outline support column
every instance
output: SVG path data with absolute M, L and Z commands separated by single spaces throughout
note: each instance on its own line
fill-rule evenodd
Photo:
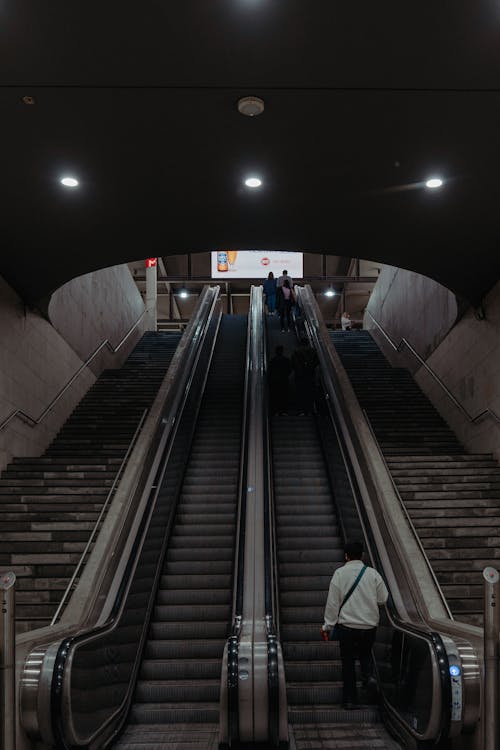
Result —
M 15 750 L 16 701 L 15 684 L 15 589 L 16 577 L 13 572 L 5 572 L 0 579 L 0 597 L 1 601 L 0 618 L 0 746 L 3 750 Z
M 498 698 L 499 692 L 498 680 L 499 672 L 499 648 L 500 608 L 500 577 L 498 571 L 492 567 L 487 567 L 483 570 L 484 586 L 484 622 L 483 626 L 484 638 L 484 693 L 482 702 L 483 744 L 484 750 L 498 750 L 499 746 Z
M 146 263 L 146 308 L 148 315 L 148 322 L 149 320 L 148 330 L 157 331 L 157 258 L 147 258 Z

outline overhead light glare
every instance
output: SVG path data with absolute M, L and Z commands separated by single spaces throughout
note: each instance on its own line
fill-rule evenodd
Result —
M 437 178 L 431 178 L 426 181 L 426 187 L 431 189 L 435 189 L 441 187 L 443 184 L 443 180 L 440 178 L 435 177 Z
M 262 184 L 262 180 L 256 177 L 250 177 L 245 180 L 245 184 L 246 186 L 254 189 L 260 187 Z
M 74 187 L 78 186 L 79 183 L 77 179 L 73 177 L 63 177 L 60 181 L 63 186 L 68 187 Z
M 259 115 L 263 113 L 265 107 L 264 102 L 261 98 L 252 96 L 240 98 L 237 104 L 238 110 L 241 114 L 250 117 L 254 117 Z
M 330 288 L 325 291 L 325 296 L 328 297 L 334 297 L 336 293 L 333 289 Z
M 182 289 L 179 293 L 179 296 L 183 299 L 187 299 L 189 296 L 189 294 L 187 290 L 186 289 Z

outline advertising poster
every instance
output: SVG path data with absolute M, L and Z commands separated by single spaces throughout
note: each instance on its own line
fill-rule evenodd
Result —
M 277 279 L 285 268 L 289 275 L 294 279 L 301 279 L 303 275 L 303 253 L 299 252 L 279 251 L 260 251 L 256 250 L 246 251 L 221 250 L 211 253 L 211 265 L 212 279 L 265 279 L 271 270 Z

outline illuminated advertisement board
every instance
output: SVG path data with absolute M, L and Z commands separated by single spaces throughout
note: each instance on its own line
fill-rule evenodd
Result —
M 211 253 L 211 278 L 216 279 L 253 279 L 266 278 L 271 270 L 276 278 L 280 277 L 283 270 L 287 270 L 289 276 L 293 279 L 301 279 L 303 275 L 303 253 L 299 252 L 279 251 L 260 251 L 256 250 L 246 251 L 221 250 Z

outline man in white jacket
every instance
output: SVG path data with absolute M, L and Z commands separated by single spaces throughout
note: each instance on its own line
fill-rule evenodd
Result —
M 344 551 L 346 562 L 344 566 L 335 571 L 330 584 L 322 629 L 324 633 L 328 633 L 338 624 L 340 650 L 342 663 L 343 695 L 343 706 L 347 709 L 357 708 L 357 693 L 355 673 L 355 658 L 359 658 L 363 682 L 368 689 L 376 687 L 375 679 L 372 675 L 371 653 L 379 620 L 379 606 L 385 604 L 389 595 L 382 577 L 376 570 L 362 564 L 363 546 L 360 542 L 355 541 L 345 544 Z M 351 589 L 351 594 L 346 598 Z

